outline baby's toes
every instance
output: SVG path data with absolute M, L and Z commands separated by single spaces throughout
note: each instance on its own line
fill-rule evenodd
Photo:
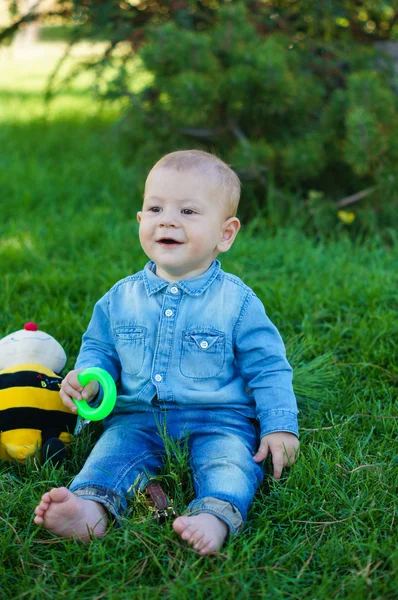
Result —
M 205 542 L 203 538 L 200 538 L 195 542 L 193 546 L 195 550 L 201 550 L 204 546 Z
M 188 526 L 182 533 L 181 535 L 182 539 L 191 543 L 191 541 L 196 541 L 195 535 L 197 534 L 197 529 L 192 527 L 193 526 Z
M 41 500 L 35 509 L 35 514 L 41 514 L 45 513 L 48 509 L 50 505 L 50 502 L 46 502 L 42 500 Z
M 40 525 L 44 522 L 44 518 L 42 516 L 36 515 L 33 520 L 33 521 L 36 525 Z
M 43 503 L 49 505 L 51 503 L 52 499 L 49 492 L 47 492 L 42 496 L 40 504 Z
M 35 509 L 34 511 L 35 515 L 40 516 L 44 516 L 44 514 L 47 508 L 45 505 L 39 504 Z
M 35 510 L 35 514 L 42 516 L 43 516 L 46 511 L 48 510 L 50 503 L 41 501 L 38 505 Z
M 192 545 L 196 550 L 200 550 L 205 546 L 206 542 L 205 534 L 200 532 L 198 529 L 189 541 L 190 545 Z
M 204 543 L 204 545 L 200 548 L 199 552 L 203 555 L 212 554 L 217 552 L 217 549 L 216 544 L 215 544 L 211 542 L 207 542 L 209 543 Z
M 45 518 L 46 510 L 43 510 L 40 506 L 40 505 L 36 507 L 34 511 L 35 516 L 33 520 L 35 524 L 39 525 L 43 523 Z
M 196 549 L 202 548 L 205 542 L 204 537 L 200 532 L 196 531 L 191 537 L 188 541 L 188 543 Z

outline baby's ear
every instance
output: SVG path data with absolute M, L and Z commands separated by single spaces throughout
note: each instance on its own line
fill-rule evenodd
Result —
M 231 217 L 224 222 L 222 229 L 220 241 L 216 248 L 221 252 L 225 252 L 230 249 L 239 231 L 241 225 L 239 219 L 236 217 Z
M 137 220 L 139 224 L 141 221 L 142 215 L 142 211 L 138 211 L 140 212 L 137 212 Z

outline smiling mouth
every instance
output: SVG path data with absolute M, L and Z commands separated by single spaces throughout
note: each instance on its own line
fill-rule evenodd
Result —
M 182 242 L 175 240 L 171 238 L 162 238 L 157 242 L 163 245 L 169 245 L 167 246 L 176 245 L 181 245 L 182 243 Z

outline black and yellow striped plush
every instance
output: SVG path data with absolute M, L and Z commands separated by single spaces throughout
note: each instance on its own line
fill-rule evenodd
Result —
M 59 394 L 62 378 L 44 366 L 35 364 L 25 364 L 0 371 L 0 459 L 25 461 L 28 456 L 35 453 L 50 439 L 57 438 L 66 444 L 70 441 L 76 424 L 77 416 L 62 404 Z

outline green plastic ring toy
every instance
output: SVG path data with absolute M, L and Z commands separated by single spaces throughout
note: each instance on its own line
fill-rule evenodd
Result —
M 90 367 L 78 374 L 78 378 L 83 387 L 87 385 L 90 381 L 95 380 L 99 382 L 103 389 L 103 399 L 99 406 L 95 408 L 91 407 L 85 400 L 75 401 L 78 411 L 78 413 L 82 418 L 93 421 L 98 421 L 103 419 L 111 413 L 115 405 L 116 399 L 116 388 L 114 380 L 108 372 L 101 368 L 95 367 Z

